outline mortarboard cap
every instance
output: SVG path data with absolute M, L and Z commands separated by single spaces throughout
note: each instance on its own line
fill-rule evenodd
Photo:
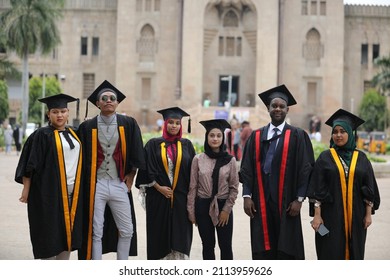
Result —
M 161 114 L 162 114 L 164 120 L 171 119 L 181 119 L 184 117 L 190 117 L 190 115 L 179 107 L 172 107 L 164 109 L 163 109 L 156 111 Z M 191 133 L 191 119 L 189 119 L 188 122 L 188 133 Z
M 231 128 L 231 125 L 224 119 L 211 119 L 213 120 L 200 121 L 200 124 L 204 126 L 207 132 L 215 128 L 217 128 L 221 130 L 223 133 L 227 128 Z
M 96 103 L 99 99 L 100 95 L 104 92 L 109 91 L 115 94 L 117 98 L 118 104 L 126 98 L 126 96 L 119 90 L 109 82 L 106 80 L 104 80 L 92 93 L 87 99 L 97 107 Z M 88 101 L 87 101 L 86 105 L 86 109 L 85 118 L 86 120 L 88 113 Z
M 287 102 L 287 106 L 291 106 L 297 104 L 296 100 L 294 98 L 290 92 L 284 84 L 283 85 L 277 86 L 259 94 L 258 95 L 263 102 L 267 107 L 270 105 L 272 99 L 276 98 L 280 98 L 286 101 Z
M 78 100 L 78 99 L 68 95 L 61 93 L 62 94 L 53 95 L 48 97 L 37 99 L 41 102 L 46 104 L 49 110 L 55 108 L 67 108 L 67 104 L 70 102 L 72 102 Z
M 356 130 L 357 128 L 358 127 L 365 122 L 364 120 L 353 114 L 343 109 L 339 109 L 324 123 L 333 128 L 333 123 L 336 121 L 344 121 L 348 123 L 351 126 L 352 130 Z
M 163 109 L 156 111 L 161 114 L 162 114 L 164 120 L 171 118 L 180 119 L 183 117 L 185 117 L 190 116 L 190 115 L 178 107 L 171 107 L 169 108 Z
M 88 100 L 96 106 L 96 103 L 99 99 L 100 95 L 104 92 L 109 91 L 114 93 L 117 97 L 117 99 L 118 103 L 119 103 L 125 99 L 126 97 L 124 94 L 109 82 L 106 80 L 104 80 L 93 92 L 88 98 Z

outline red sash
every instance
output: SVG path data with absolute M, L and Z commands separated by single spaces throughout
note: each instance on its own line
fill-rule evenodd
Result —
M 269 250 L 271 249 L 270 245 L 268 228 L 267 219 L 266 204 L 264 192 L 264 188 L 262 179 L 262 175 L 260 147 L 261 131 L 257 130 L 255 138 L 256 160 L 256 170 L 258 187 L 260 212 L 259 214 L 261 217 L 263 229 L 264 243 L 265 250 Z M 285 174 L 290 140 L 291 130 L 287 128 L 285 135 L 283 146 L 283 150 L 280 170 L 279 185 L 279 196 L 278 203 L 279 213 L 281 213 L 282 208 L 282 204 L 284 185 Z

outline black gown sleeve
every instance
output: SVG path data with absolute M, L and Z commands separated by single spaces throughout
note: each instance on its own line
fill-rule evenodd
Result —
M 252 194 L 252 190 L 254 182 L 254 178 L 256 177 L 256 172 L 254 166 L 253 158 L 255 153 L 255 131 L 253 131 L 248 139 L 244 149 L 240 168 L 239 175 L 240 182 L 242 183 L 243 189 L 243 195 L 248 195 Z
M 18 183 L 23 184 L 23 177 L 30 177 L 31 175 L 26 172 L 26 166 L 30 156 L 32 148 L 32 146 L 33 138 L 35 133 L 34 131 L 27 139 L 23 147 L 16 170 L 14 180 Z

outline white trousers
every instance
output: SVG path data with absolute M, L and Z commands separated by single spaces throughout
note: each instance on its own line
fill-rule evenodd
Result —
M 117 260 L 127 260 L 128 258 L 133 230 L 130 202 L 128 198 L 128 189 L 125 183 L 117 179 L 98 179 L 96 186 L 94 211 L 93 222 L 93 233 L 92 256 L 93 260 L 102 260 L 102 242 L 105 208 L 108 203 L 119 232 L 117 248 Z

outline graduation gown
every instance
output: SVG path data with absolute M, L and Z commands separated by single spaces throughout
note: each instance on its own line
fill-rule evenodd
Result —
M 137 177 L 136 187 L 138 187 L 142 184 L 148 184 L 154 181 L 163 186 L 168 186 L 174 189 L 172 198 L 166 198 L 153 187 L 146 188 L 146 213 L 147 247 L 147 258 L 153 260 L 160 259 L 169 254 L 173 250 L 189 255 L 192 242 L 193 227 L 188 218 L 187 209 L 187 195 L 189 190 L 191 166 L 192 160 L 195 155 L 195 151 L 191 142 L 187 139 L 180 139 L 177 144 L 177 149 L 176 164 L 174 168 L 174 182 L 172 186 L 167 171 L 167 164 L 168 162 L 164 139 L 161 137 L 149 140 L 145 147 L 145 151 L 147 162 L 147 169 L 140 171 Z M 181 148 L 179 147 L 180 142 Z
M 352 159 L 349 169 L 349 178 L 343 177 L 344 170 L 340 161 L 341 173 L 330 150 L 326 150 L 320 154 L 315 164 L 311 178 L 307 197 L 321 201 L 321 214 L 324 224 L 330 230 L 329 234 L 321 237 L 319 234 L 315 234 L 315 238 L 316 250 L 318 259 L 333 260 L 341 260 L 347 258 L 346 252 L 348 249 L 349 259 L 364 260 L 365 244 L 367 231 L 363 226 L 363 221 L 366 211 L 366 204 L 363 199 L 374 202 L 373 212 L 379 208 L 380 198 L 377 184 L 371 163 L 367 158 L 364 152 L 356 150 L 357 158 L 355 168 Z M 349 194 L 343 197 L 343 188 Z M 345 221 L 349 221 L 350 225 L 346 225 Z M 342 184 L 343 179 L 345 182 L 344 187 Z M 346 232 L 348 232 L 348 239 Z
M 80 124 L 78 131 L 80 139 L 83 144 L 84 156 L 84 164 L 83 173 L 85 177 L 84 184 L 84 204 L 83 245 L 81 250 L 79 250 L 79 259 L 91 259 L 92 255 L 92 240 L 95 191 L 99 158 L 98 151 L 100 145 L 98 139 L 97 120 L 97 116 Z M 117 167 L 120 179 L 134 168 L 145 168 L 145 162 L 143 150 L 143 145 L 141 132 L 136 120 L 131 117 L 117 114 L 118 133 L 119 137 L 117 149 L 121 149 Z M 105 217 L 102 242 L 102 253 L 117 252 L 118 230 L 109 207 L 107 204 L 105 212 Z M 134 209 L 132 193 L 130 191 L 128 195 L 131 207 L 131 213 L 134 231 L 131 242 L 129 256 L 137 256 L 137 241 L 136 218 Z
M 272 162 L 272 170 L 277 170 L 266 178 L 263 169 L 265 158 L 269 144 L 267 140 L 267 136 L 269 125 L 257 130 L 253 131 L 247 142 L 241 163 L 240 174 L 240 179 L 243 184 L 245 193 L 245 187 L 252 195 L 252 199 L 255 205 L 256 211 L 254 218 L 250 220 L 252 254 L 258 254 L 270 250 L 277 250 L 289 255 L 293 256 L 297 259 L 304 259 L 304 246 L 300 215 L 294 217 L 287 215 L 286 210 L 291 202 L 296 200 L 297 196 L 306 196 L 309 177 L 314 163 L 314 155 L 311 142 L 306 132 L 299 128 L 294 127 L 286 123 L 278 142 Z M 277 248 L 271 248 L 270 241 L 272 238 L 268 231 L 269 225 L 267 220 L 270 219 L 267 209 L 270 199 L 276 202 L 280 218 L 280 231 L 275 233 L 278 241 Z M 264 180 L 269 180 L 268 185 Z
M 23 185 L 23 177 L 27 177 L 31 178 L 31 183 L 27 203 L 29 226 L 34 258 L 39 259 L 45 259 L 55 256 L 64 251 L 72 251 L 81 247 L 82 233 L 82 195 L 81 186 L 82 148 L 80 151 L 71 206 L 69 207 L 66 177 L 65 161 L 63 155 L 62 146 L 58 130 L 48 126 L 39 129 L 32 133 L 27 140 L 23 148 L 15 174 L 15 181 Z M 73 129 L 67 128 L 68 131 L 80 142 Z

